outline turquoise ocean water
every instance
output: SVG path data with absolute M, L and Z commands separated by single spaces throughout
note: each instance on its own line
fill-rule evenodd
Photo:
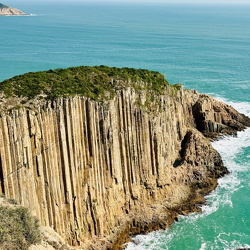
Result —
M 170 83 L 181 83 L 187 88 L 196 89 L 200 92 L 207 93 L 230 104 L 245 114 L 250 115 L 250 6 L 220 5 L 215 6 L 203 5 L 130 4 L 98 3 L 48 3 L 44 4 L 19 2 L 15 7 L 32 14 L 31 16 L 15 17 L 0 17 L 0 81 L 18 74 L 34 71 L 82 65 L 106 65 L 110 66 L 143 68 L 159 71 L 164 74 Z M 172 250 L 204 250 L 219 249 L 232 250 L 241 247 L 250 247 L 250 128 L 234 137 L 228 137 L 213 143 L 215 148 L 220 152 L 226 165 L 232 173 L 220 180 L 218 188 L 207 197 L 207 204 L 202 208 L 203 213 L 182 217 L 166 231 L 153 232 L 147 235 L 136 236 L 132 242 L 128 244 L 127 249 L 144 250 L 148 249 L 153 250 L 167 249 Z

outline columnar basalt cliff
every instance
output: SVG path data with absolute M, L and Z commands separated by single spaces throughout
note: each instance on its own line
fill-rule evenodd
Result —
M 39 219 L 42 226 L 50 226 L 57 232 L 72 246 L 79 246 L 84 249 L 119 249 L 130 233 L 138 233 L 166 227 L 180 214 L 199 210 L 199 205 L 204 202 L 203 196 L 216 187 L 218 178 L 228 173 L 221 160 L 220 156 L 212 147 L 209 139 L 202 134 L 214 138 L 222 133 L 233 133 L 250 125 L 250 120 L 227 105 L 219 102 L 208 96 L 199 94 L 195 91 L 169 86 L 161 93 L 148 100 L 150 91 L 143 89 L 138 91 L 125 81 L 120 81 L 121 89 L 116 90 L 115 95 L 104 101 L 97 101 L 80 95 L 57 98 L 52 101 L 33 101 L 33 107 L 5 110 L 11 97 L 3 100 L 0 121 L 0 193 L 17 200 L 32 211 Z

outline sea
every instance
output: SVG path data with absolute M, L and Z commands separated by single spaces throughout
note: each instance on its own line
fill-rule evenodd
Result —
M 195 89 L 202 93 L 207 93 L 222 101 L 227 103 L 246 115 L 250 116 L 250 5 L 239 5 L 173 4 L 137 2 L 131 3 L 99 2 L 75 2 L 71 1 L 63 2 L 16 1 L 14 7 L 31 14 L 30 16 L 0 16 L 0 81 L 26 72 L 37 71 L 83 65 L 104 65 L 108 66 L 142 68 L 161 72 L 171 84 L 180 83 L 186 88 Z M 176 250 L 235 250 L 239 248 L 250 248 L 250 128 L 233 136 L 226 136 L 217 141 L 213 142 L 213 146 L 218 150 L 231 173 L 220 179 L 217 189 L 206 197 L 207 202 L 202 208 L 202 213 L 194 213 L 187 216 L 180 216 L 179 221 L 174 223 L 166 230 L 132 237 L 125 249 L 130 250 L 159 250 L 163 249 Z

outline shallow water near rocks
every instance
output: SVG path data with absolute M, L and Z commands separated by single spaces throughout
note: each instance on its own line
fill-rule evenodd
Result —
M 197 89 L 200 93 L 208 93 L 228 103 L 245 114 L 250 115 L 250 6 L 216 5 L 175 5 L 132 3 L 128 4 L 102 3 L 48 3 L 44 4 L 19 2 L 14 7 L 33 15 L 16 17 L 0 17 L 0 44 L 1 48 L 0 59 L 0 81 L 18 74 L 34 71 L 82 65 L 106 65 L 110 66 L 143 68 L 159 71 L 164 74 L 170 83 L 181 83 L 187 88 Z M 221 154 L 225 164 L 229 169 L 231 174 L 219 180 L 219 187 L 207 197 L 207 203 L 202 209 L 204 213 L 182 217 L 167 230 L 138 236 L 134 239 L 137 244 L 129 243 L 126 249 L 144 249 L 157 250 L 164 249 L 177 250 L 181 249 L 204 250 L 220 249 L 231 250 L 250 246 L 250 128 L 234 137 L 227 137 L 212 144 Z

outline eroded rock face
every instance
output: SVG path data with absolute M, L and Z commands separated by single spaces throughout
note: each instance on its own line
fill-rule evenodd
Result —
M 55 232 L 52 228 L 47 226 L 48 227 L 42 226 L 44 227 L 40 227 L 41 236 L 41 240 L 42 239 L 40 243 L 35 245 L 31 245 L 29 248 L 29 250 L 54 250 L 58 249 L 63 250 L 72 250 L 73 248 L 69 246 L 59 234 Z
M 216 138 L 220 134 L 235 134 L 239 130 L 243 130 L 246 126 L 250 126 L 249 118 L 243 115 L 238 115 L 237 111 L 231 107 L 227 105 L 217 101 L 211 97 L 206 95 L 202 95 L 193 107 L 193 113 L 197 127 L 197 129 L 203 133 L 207 136 L 212 138 Z
M 105 103 L 99 103 L 80 96 L 61 99 L 35 110 L 20 109 L 2 113 L 0 120 L 0 191 L 8 197 L 14 198 L 24 205 L 30 208 L 44 226 L 52 226 L 71 246 L 79 246 L 83 249 L 118 249 L 130 233 L 138 233 L 166 227 L 176 219 L 178 215 L 197 210 L 204 201 L 203 195 L 214 189 L 217 184 L 217 179 L 228 172 L 224 166 L 219 155 L 212 147 L 209 140 L 201 132 L 217 137 L 221 132 L 237 132 L 250 124 L 250 120 L 230 107 L 211 98 L 190 90 L 180 90 L 177 94 L 160 96 L 151 104 L 154 108 L 154 112 L 149 112 L 137 104 L 138 96 L 129 88 L 118 92 L 114 99 Z M 142 93 L 141 100 L 146 93 Z
M 9 15 L 7 16 L 12 15 L 29 15 L 15 8 L 10 7 L 2 4 L 0 2 L 0 16 L 3 15 L 1 16 Z

